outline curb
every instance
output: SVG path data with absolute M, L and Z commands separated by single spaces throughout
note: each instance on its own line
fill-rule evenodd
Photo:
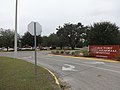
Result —
M 46 70 L 54 77 L 55 81 L 55 82 L 59 87 L 60 85 L 59 81 L 54 73 L 47 68 L 41 65 L 40 66 L 40 67 L 44 68 Z M 34 64 L 31 62 L 30 62 L 30 63 Z M 20 59 L 22 58 L 17 58 Z M 40 65 L 36 65 L 38 66 Z
M 50 54 L 49 54 L 49 55 L 53 56 L 51 55 L 55 56 L 59 56 L 69 58 L 76 58 L 80 59 L 93 60 L 100 61 L 107 62 L 120 63 L 120 61 L 111 60 L 107 59 L 92 58 L 82 57 L 69 56 L 58 55 Z
M 54 77 L 55 81 L 56 84 L 59 85 L 60 85 L 59 81 L 54 73 L 45 67 L 42 67 L 45 69 Z

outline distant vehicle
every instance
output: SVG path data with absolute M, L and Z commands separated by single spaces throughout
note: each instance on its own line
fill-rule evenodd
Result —
M 55 45 L 54 47 L 49 47 L 50 50 L 55 49 L 56 49 Z
M 19 50 L 33 50 L 32 46 L 31 48 L 19 48 Z
M 49 48 L 45 47 L 42 47 L 41 50 L 47 50 Z

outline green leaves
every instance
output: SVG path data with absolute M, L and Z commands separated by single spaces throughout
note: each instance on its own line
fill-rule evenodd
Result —
M 14 32 L 9 29 L 7 30 L 3 30 L 1 31 L 0 42 L 0 46 L 2 47 L 6 47 L 8 51 L 8 47 L 13 47 L 14 43 Z
M 118 29 L 120 28 L 117 26 L 115 26 L 117 25 L 110 22 L 101 22 L 99 23 L 95 23 L 89 27 L 88 36 L 88 40 L 90 45 L 116 45 L 120 44 L 119 41 L 120 37 L 119 39 L 119 35 L 120 33 Z
M 23 46 L 32 46 L 33 48 L 34 44 L 34 36 L 33 36 L 28 32 L 24 33 L 24 34 L 21 39 L 22 45 Z M 37 36 L 37 45 L 41 44 L 42 40 L 41 36 Z
M 85 31 L 85 27 L 80 23 L 76 24 L 67 23 L 62 26 L 64 27 L 60 27 L 60 25 L 57 29 L 57 31 L 58 29 L 57 34 L 59 38 L 64 38 L 66 39 L 62 40 L 62 43 L 67 42 L 67 44 L 69 47 L 70 45 L 73 50 L 77 44 L 83 37 L 84 31 Z

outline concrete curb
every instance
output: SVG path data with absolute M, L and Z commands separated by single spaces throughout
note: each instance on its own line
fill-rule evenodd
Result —
M 107 62 L 120 63 L 120 61 L 111 60 L 107 59 L 92 58 L 82 57 L 69 56 L 59 55 L 49 54 L 49 55 L 53 56 L 51 55 L 55 56 L 59 56 L 69 58 L 76 58 L 80 59 L 93 60 L 100 61 Z
M 55 81 L 56 84 L 59 85 L 60 85 L 59 81 L 54 73 L 45 67 L 42 67 L 45 69 L 54 77 Z
M 55 83 L 60 86 L 60 85 L 59 81 L 54 73 L 45 67 L 41 65 L 36 65 L 39 66 L 43 68 L 49 72 L 54 78 L 55 79 Z M 26 61 L 29 62 L 33 64 L 34 63 L 30 61 Z M 19 58 L 17 59 L 21 59 L 21 60 L 23 59 Z

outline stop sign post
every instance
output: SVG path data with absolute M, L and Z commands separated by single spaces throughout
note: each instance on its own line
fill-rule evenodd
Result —
M 35 54 L 35 74 L 37 77 L 37 51 L 36 48 L 37 50 L 36 45 L 36 36 L 40 35 L 42 31 L 42 29 L 41 25 L 37 22 L 31 22 L 28 26 L 28 31 L 30 34 L 34 36 L 34 40 Z

